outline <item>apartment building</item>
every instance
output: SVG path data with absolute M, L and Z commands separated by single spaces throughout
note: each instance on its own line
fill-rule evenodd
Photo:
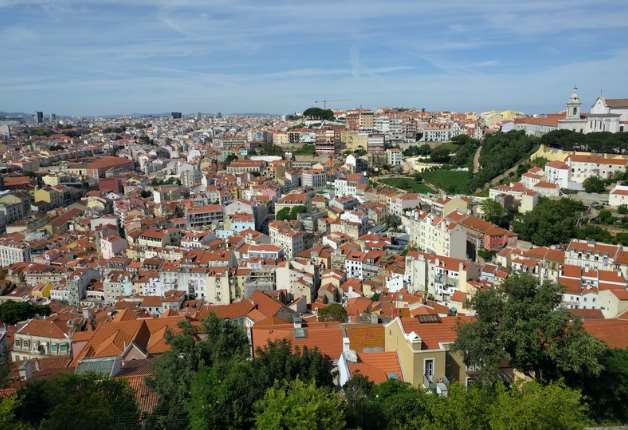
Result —
M 38 358 L 64 356 L 70 358 L 71 354 L 71 347 L 70 328 L 66 320 L 58 319 L 32 319 L 17 328 L 14 338 L 13 349 L 11 352 L 11 361 L 21 361 Z
M 286 256 L 286 258 L 291 259 L 304 249 L 304 233 L 298 230 L 288 222 L 275 220 L 269 224 L 269 231 L 271 243 L 280 246 L 283 250 Z
M 405 227 L 410 237 L 410 246 L 429 253 L 462 259 L 466 258 L 467 236 L 465 228 L 456 221 L 423 212 L 416 211 L 413 215 L 402 217 L 402 223 Z
M 411 318 L 396 318 L 384 326 L 385 332 L 385 351 L 396 352 L 399 360 L 404 381 L 415 387 L 429 390 L 439 395 L 447 395 L 449 384 L 456 382 L 466 385 L 472 379 L 473 375 L 466 367 L 461 353 L 451 351 L 451 345 L 456 339 L 458 326 L 469 321 L 468 317 L 440 317 L 435 314 L 426 314 Z
M 0 267 L 5 267 L 15 263 L 26 262 L 31 261 L 31 248 L 28 242 L 4 238 L 0 240 Z
M 216 227 L 224 221 L 224 206 L 212 204 L 197 207 L 187 208 L 185 211 L 186 227 L 193 229 L 200 229 L 212 226 Z
M 565 265 L 574 265 L 589 270 L 595 269 L 600 270 L 621 271 L 622 275 L 626 278 L 628 277 L 628 252 L 621 246 L 583 240 L 572 239 L 565 250 Z
M 326 173 L 322 171 L 318 171 L 307 169 L 309 170 L 303 170 L 302 175 L 301 182 L 303 187 L 310 188 L 314 188 L 316 189 L 325 187 L 327 179 Z

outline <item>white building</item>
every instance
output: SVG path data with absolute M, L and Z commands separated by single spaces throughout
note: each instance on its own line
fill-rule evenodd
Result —
M 31 252 L 30 245 L 26 242 L 10 240 L 4 240 L 0 241 L 0 267 L 5 267 L 15 263 L 31 261 Z
M 628 207 L 628 185 L 622 185 L 618 183 L 612 189 L 609 194 L 609 206 L 616 208 L 623 205 Z

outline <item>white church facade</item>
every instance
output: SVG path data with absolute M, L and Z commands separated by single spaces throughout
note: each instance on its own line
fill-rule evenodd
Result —
M 589 113 L 585 114 L 581 114 L 581 103 L 575 87 L 571 96 L 566 105 L 565 118 L 558 121 L 558 129 L 563 129 L 570 130 L 582 133 L 603 132 L 617 133 L 618 132 L 628 131 L 628 99 L 608 99 L 601 96 L 597 98 Z

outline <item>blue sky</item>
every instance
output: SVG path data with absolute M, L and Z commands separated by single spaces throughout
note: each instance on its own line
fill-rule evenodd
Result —
M 553 112 L 561 109 L 575 83 L 586 106 L 601 92 L 610 97 L 628 97 L 628 1 L 582 0 L 363 0 L 357 1 L 233 0 L 0 0 L 0 111 L 41 111 L 74 114 L 93 114 L 176 111 L 285 113 L 303 109 L 320 98 L 341 99 L 334 106 L 396 106 L 425 107 L 431 110 L 467 110 L 512 109 L 530 112 Z

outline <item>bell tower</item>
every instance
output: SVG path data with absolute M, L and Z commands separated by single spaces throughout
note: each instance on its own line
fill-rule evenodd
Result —
M 579 97 L 577 93 L 577 88 L 578 87 L 574 86 L 571 96 L 566 105 L 567 108 L 566 113 L 566 120 L 580 120 L 580 113 L 581 103 Z

